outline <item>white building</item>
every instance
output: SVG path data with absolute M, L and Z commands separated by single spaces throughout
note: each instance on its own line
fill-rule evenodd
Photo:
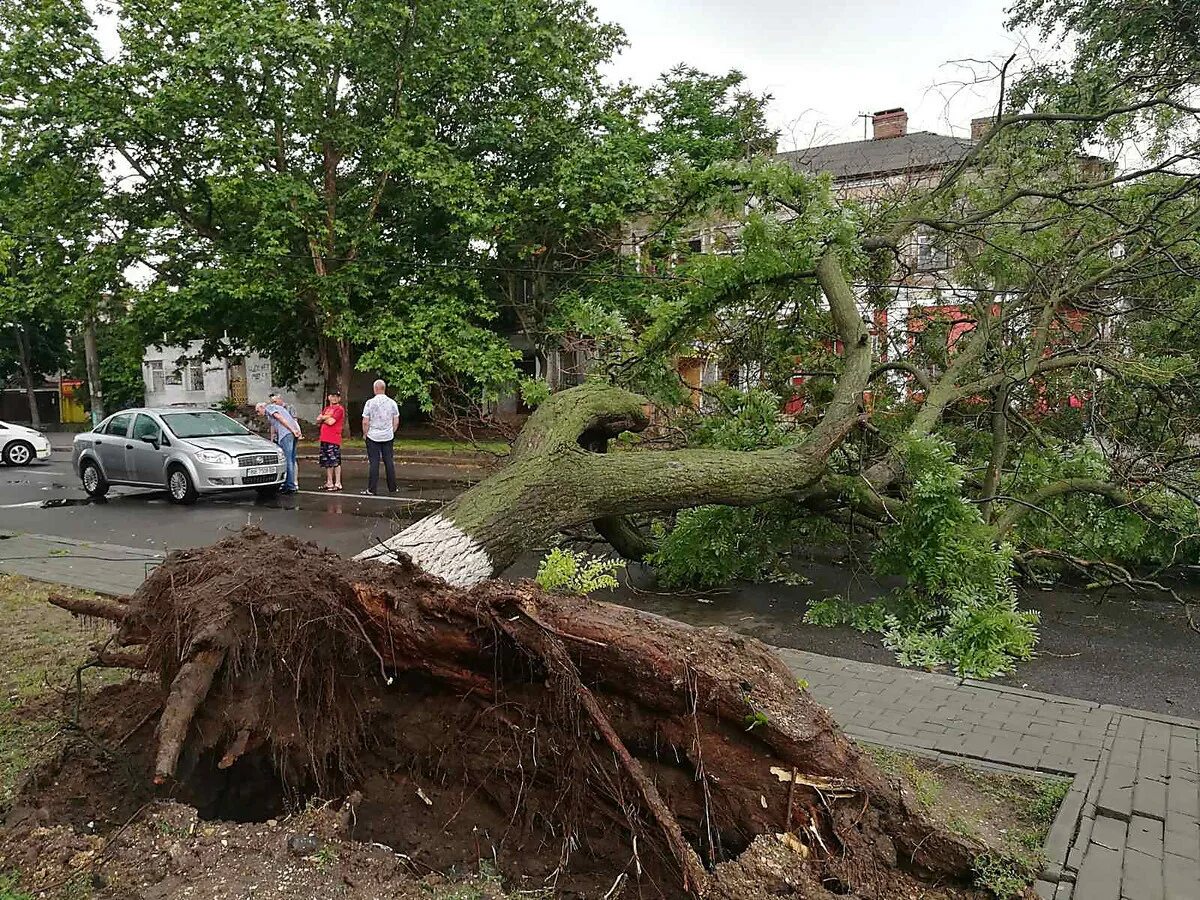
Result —
M 322 408 L 322 379 L 315 367 L 309 366 L 296 384 L 289 386 L 278 385 L 273 381 L 271 360 L 254 352 L 239 358 L 216 358 L 203 360 L 199 357 L 202 342 L 196 341 L 187 346 L 147 347 L 143 360 L 143 376 L 145 384 L 145 402 L 147 406 L 214 406 L 229 403 L 239 406 L 249 406 L 266 401 L 272 392 L 279 391 L 300 418 L 312 421 Z

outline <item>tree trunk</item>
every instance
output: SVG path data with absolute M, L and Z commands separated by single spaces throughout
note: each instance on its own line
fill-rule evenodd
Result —
M 982 486 L 980 512 L 984 522 L 991 522 L 993 517 L 993 503 L 999 490 L 1008 449 L 1008 401 L 1010 390 L 1009 385 L 1001 385 L 994 390 L 991 416 L 992 446 L 988 464 Z
M 550 396 L 529 419 L 505 468 L 471 488 L 441 510 L 360 554 L 360 558 L 395 562 L 402 553 L 424 569 L 458 586 L 474 586 L 511 565 L 524 550 L 538 545 L 559 530 L 613 516 L 679 509 L 703 504 L 754 505 L 783 496 L 797 495 L 816 484 L 825 473 L 828 455 L 857 421 L 853 417 L 838 421 L 835 427 L 814 429 L 808 440 L 795 447 L 749 452 L 706 450 L 598 453 L 584 448 L 624 432 L 646 428 L 645 399 L 605 384 L 589 383 Z
M 88 314 L 85 321 L 84 336 L 85 364 L 90 398 L 91 416 L 93 427 L 99 424 L 105 418 L 105 413 L 96 330 L 95 314 Z
M 30 413 L 31 426 L 36 429 L 41 429 L 41 421 L 37 403 L 32 360 L 32 351 L 26 326 L 21 325 L 14 325 L 19 361 Z
M 559 530 L 581 524 L 618 516 L 712 504 L 749 506 L 784 497 L 801 497 L 813 489 L 827 472 L 828 457 L 858 422 L 872 368 L 870 340 L 854 295 L 833 252 L 828 250 L 818 264 L 817 275 L 844 347 L 843 373 L 820 421 L 797 446 L 748 452 L 711 450 L 599 453 L 592 450 L 625 431 L 640 431 L 648 426 L 646 399 L 603 382 L 591 382 L 550 395 L 531 416 L 518 437 L 506 468 L 471 488 L 441 510 L 360 554 L 358 558 L 394 562 L 404 558 L 456 586 L 475 586 L 511 565 L 522 551 L 535 547 Z
M 339 383 L 343 404 L 348 411 L 352 398 L 351 394 L 353 369 L 352 358 L 352 347 L 349 339 L 344 337 L 338 339 L 337 343 L 339 366 Z M 344 437 L 349 437 L 351 417 L 348 413 L 344 418 L 342 432 Z

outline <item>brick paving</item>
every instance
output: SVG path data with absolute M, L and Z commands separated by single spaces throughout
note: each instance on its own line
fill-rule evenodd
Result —
M 1041 900 L 1200 900 L 1200 722 L 952 677 L 838 659 L 788 648 L 777 651 L 855 740 L 958 759 L 968 764 L 1071 778 L 1071 786 L 1045 842 L 1046 867 L 1034 889 Z M 113 594 L 131 594 L 162 556 L 142 549 L 35 535 L 0 535 L 0 570 Z
M 963 679 L 833 658 L 782 648 L 777 651 L 854 739 L 979 763 L 1073 778 L 1044 847 L 1048 865 L 1034 888 L 1042 900 L 1198 900 L 1200 896 L 1200 722 Z

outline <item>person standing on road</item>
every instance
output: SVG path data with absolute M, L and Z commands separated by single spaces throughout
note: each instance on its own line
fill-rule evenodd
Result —
M 272 438 L 284 453 L 286 468 L 285 480 L 281 492 L 287 494 L 294 493 L 298 490 L 297 473 L 298 475 L 297 442 L 303 435 L 295 417 L 280 403 L 258 403 L 255 411 L 267 418 L 272 430 Z
M 377 493 L 380 460 L 384 464 L 389 492 L 395 493 L 397 489 L 395 475 L 394 452 L 394 437 L 400 421 L 398 406 L 395 401 L 386 395 L 386 383 L 380 379 L 373 383 L 374 396 L 363 405 L 362 424 L 369 462 L 368 489 L 362 493 L 373 495 Z
M 341 481 L 341 457 L 342 433 L 345 411 L 342 405 L 340 392 L 335 390 L 328 394 L 326 407 L 322 410 L 317 419 L 320 426 L 319 465 L 326 471 L 325 491 L 341 491 L 343 487 Z

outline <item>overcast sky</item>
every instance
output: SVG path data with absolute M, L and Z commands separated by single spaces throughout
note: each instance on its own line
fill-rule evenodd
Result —
M 612 69 L 612 76 L 644 84 L 680 61 L 714 73 L 737 67 L 748 76 L 750 88 L 774 95 L 771 124 L 783 130 L 783 147 L 863 138 L 863 122 L 857 114 L 899 106 L 910 112 L 910 129 L 967 134 L 971 117 L 988 113 L 989 100 L 985 91 L 965 91 L 948 100 L 957 83 L 971 76 L 948 62 L 968 58 L 984 61 L 1005 58 L 1032 36 L 1006 33 L 1004 26 L 1006 0 L 931 0 L 906 4 L 888 0 L 591 0 L 602 19 L 622 25 L 630 42 Z

